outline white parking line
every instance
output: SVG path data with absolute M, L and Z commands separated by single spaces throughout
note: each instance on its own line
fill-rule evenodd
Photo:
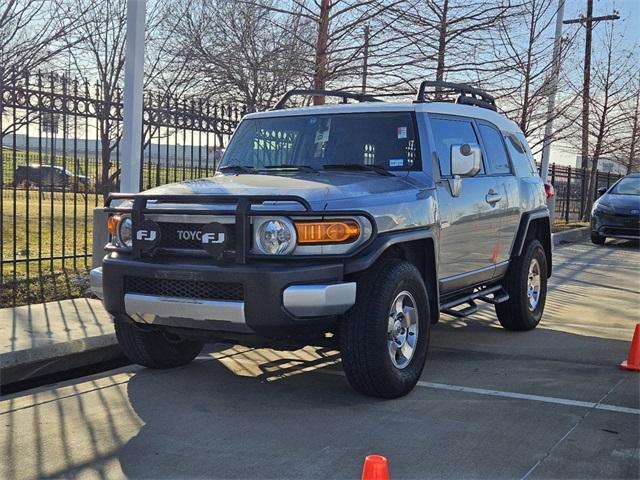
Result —
M 460 392 L 523 400 L 533 401 L 570 406 L 624 413 L 636 415 L 640 415 L 640 409 L 638 409 L 595 402 L 589 402 L 536 395 L 486 389 L 420 381 L 419 381 L 416 386 L 427 388 Z M 319 372 L 333 375 L 344 376 L 344 372 L 332 370 L 318 370 Z
M 573 406 L 631 414 L 640 415 L 640 409 L 612 405 L 593 402 L 589 402 L 535 395 L 478 388 L 419 381 L 417 386 L 444 390 L 455 391 L 500 397 L 542 402 L 569 406 Z

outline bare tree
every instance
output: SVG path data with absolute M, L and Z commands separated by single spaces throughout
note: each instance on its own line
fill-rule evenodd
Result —
M 112 153 L 118 146 L 121 135 L 118 113 L 122 98 L 122 85 L 124 74 L 127 0 L 59 0 L 61 9 L 67 17 L 83 16 L 83 23 L 65 38 L 69 48 L 66 68 L 69 73 L 79 77 L 86 92 L 91 88 L 95 97 L 96 128 L 100 144 L 101 170 L 98 184 L 105 195 L 111 190 L 119 172 L 113 171 Z M 155 88 L 166 96 L 183 92 L 184 85 L 189 83 L 192 76 L 178 57 L 166 54 L 166 46 L 173 33 L 167 21 L 170 12 L 161 2 L 153 4 L 147 12 L 145 35 L 146 45 L 145 88 Z M 147 127 L 144 137 L 147 144 L 157 127 Z
M 17 72 L 24 73 L 34 73 L 40 68 L 48 64 L 68 48 L 69 44 L 65 39 L 83 23 L 83 11 L 79 10 L 79 16 L 67 17 L 57 8 L 57 2 L 53 0 L 4 0 L 0 5 L 0 73 L 1 79 L 6 81 L 9 76 Z
M 366 75 L 366 81 L 379 88 L 390 83 L 401 83 L 393 71 L 405 64 L 399 53 L 409 41 L 404 32 L 400 33 L 391 27 L 403 10 L 399 7 L 405 1 L 383 0 L 322 0 L 316 1 L 294 0 L 284 3 L 271 4 L 265 1 L 243 0 L 249 5 L 258 6 L 288 17 L 300 17 L 313 25 L 313 35 L 298 39 L 313 51 L 312 61 L 306 64 L 310 75 L 310 84 L 317 89 L 325 89 L 330 84 L 342 89 L 357 85 L 362 88 L 362 78 Z M 324 97 L 318 96 L 313 99 L 315 104 L 321 104 L 325 101 Z M 363 65 L 367 65 L 367 73 L 363 71 Z
M 586 185 L 583 212 L 583 219 L 588 219 L 595 195 L 597 170 L 599 159 L 607 157 L 615 159 L 624 145 L 625 139 L 631 137 L 630 126 L 623 107 L 635 96 L 636 68 L 633 53 L 625 47 L 624 37 L 617 34 L 614 24 L 607 24 L 603 35 L 601 48 L 596 51 L 595 61 L 591 71 L 590 118 L 589 131 L 590 172 Z M 581 138 L 577 130 L 573 136 L 575 143 Z M 574 91 L 581 92 L 581 86 L 574 85 Z
M 636 75 L 635 90 L 635 97 L 632 101 L 632 107 L 627 109 L 628 124 L 630 128 L 630 135 L 628 143 L 628 155 L 626 161 L 627 174 L 640 170 L 640 160 L 639 156 L 640 150 L 640 73 Z
M 69 43 L 69 53 L 67 70 L 80 78 L 81 87 L 88 94 L 90 90 L 90 85 L 95 83 L 92 89 L 96 99 L 95 108 L 97 135 L 100 142 L 101 172 L 96 184 L 106 196 L 111 188 L 112 182 L 110 171 L 112 167 L 111 154 L 119 139 L 119 121 L 114 118 L 113 112 L 118 106 L 121 100 L 121 82 L 124 71 L 124 56 L 126 25 L 126 0 L 68 0 L 60 5 L 70 17 L 78 16 L 80 10 L 84 12 L 84 21 L 82 26 L 66 38 Z
M 50 69 L 57 58 L 65 52 L 69 46 L 66 38 L 79 28 L 83 21 L 83 13 L 80 9 L 78 16 L 68 17 L 61 13 L 56 0 L 4 0 L 0 5 L 0 86 L 13 84 L 13 88 L 21 87 L 25 88 L 30 76 L 35 78 L 40 68 Z M 27 113 L 20 113 L 9 121 L 2 122 L 2 129 L 0 135 L 4 136 L 21 128 L 27 120 Z M 46 117 L 51 121 L 47 126 L 53 126 L 55 122 L 53 115 Z
M 493 44 L 499 75 L 491 82 L 503 112 L 516 121 L 529 140 L 532 150 L 536 153 L 541 147 L 544 139 L 542 133 L 547 122 L 546 113 L 546 102 L 551 86 L 551 75 L 553 64 L 553 34 L 558 0 L 526 0 L 512 9 L 512 15 L 500 19 L 500 27 L 496 33 L 496 38 Z M 559 95 L 553 119 L 567 114 L 578 96 L 574 95 Z M 563 38 L 559 59 L 560 65 L 566 59 L 574 43 L 575 36 Z M 553 140 L 561 138 L 566 129 L 556 127 Z M 566 81 L 558 86 L 561 91 L 565 89 Z
M 516 15 L 515 11 L 509 0 L 480 0 L 471 2 L 463 0 L 412 0 L 399 6 L 401 10 L 401 21 L 393 27 L 404 32 L 411 40 L 409 55 L 411 59 L 407 63 L 424 75 L 435 76 L 436 80 L 467 80 L 483 84 L 499 70 L 500 66 L 495 64 L 494 37 L 502 22 Z
M 197 91 L 207 97 L 244 104 L 251 111 L 268 107 L 292 84 L 304 80 L 307 66 L 306 62 L 311 53 L 305 40 L 310 32 L 308 22 L 303 15 L 284 15 L 274 11 L 271 3 L 258 5 L 240 1 L 198 0 L 185 3 L 175 2 L 173 34 L 169 50 L 182 57 L 190 70 L 197 74 Z

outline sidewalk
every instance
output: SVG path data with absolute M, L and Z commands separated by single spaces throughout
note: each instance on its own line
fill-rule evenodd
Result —
M 0 385 L 23 381 L 28 379 L 121 358 L 122 354 L 116 340 L 111 317 L 104 309 L 100 300 L 83 298 L 0 309 Z

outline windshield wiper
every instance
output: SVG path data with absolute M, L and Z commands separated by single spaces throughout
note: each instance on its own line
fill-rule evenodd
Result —
M 227 165 L 225 166 L 219 167 L 218 170 L 222 172 L 237 173 L 248 173 L 250 174 L 255 173 L 255 168 L 251 166 L 237 165 Z
M 266 165 L 262 168 L 267 169 L 272 169 L 277 170 L 275 169 L 288 170 L 298 170 L 310 172 L 317 172 L 317 169 L 307 165 L 294 165 L 283 164 L 279 165 Z
M 350 170 L 369 171 L 377 173 L 384 176 L 393 176 L 393 174 L 384 168 L 376 165 L 352 164 L 326 164 L 321 167 L 328 170 L 333 169 L 337 170 L 341 169 L 346 170 Z

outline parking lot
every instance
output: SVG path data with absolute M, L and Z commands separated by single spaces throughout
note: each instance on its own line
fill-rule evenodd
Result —
M 133 366 L 9 396 L 0 401 L 2 424 L 0 478 L 84 477 L 179 478 L 358 478 L 365 454 L 378 453 L 388 457 L 392 478 L 637 478 L 639 474 L 640 375 L 616 367 L 625 359 L 635 324 L 640 321 L 640 253 L 637 243 L 613 242 L 599 248 L 583 242 L 557 248 L 545 315 L 539 328 L 523 334 L 501 329 L 489 305 L 471 318 L 461 320 L 445 317 L 433 330 L 429 355 L 420 385 L 404 399 L 385 401 L 359 396 L 342 377 L 337 353 L 313 349 L 285 352 L 216 345 L 203 352 L 194 364 L 171 371 L 153 371 Z

